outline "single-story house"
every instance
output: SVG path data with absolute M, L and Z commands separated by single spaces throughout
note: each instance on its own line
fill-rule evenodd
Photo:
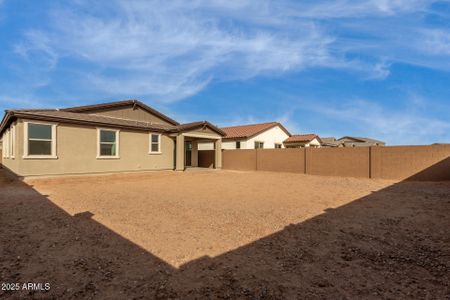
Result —
M 221 168 L 221 145 L 224 132 L 207 121 L 202 121 L 185 124 L 181 124 L 141 102 L 135 99 L 115 102 L 60 109 L 31 109 L 7 110 L 0 125 L 0 134 L 3 145 L 3 166 L 19 176 L 74 174 L 174 169 L 183 171 L 187 166 L 198 166 L 198 143 L 208 141 L 214 145 L 215 153 L 215 168 Z
M 370 138 L 364 137 L 359 137 L 345 136 L 337 140 L 345 147 L 359 147 L 380 146 L 385 146 L 385 142 L 378 140 Z
M 334 137 L 323 137 L 325 138 L 321 138 L 322 142 L 322 147 L 338 147 L 340 146 L 340 142 Z
M 222 149 L 251 149 L 264 148 L 269 149 L 280 148 L 284 148 L 283 143 L 291 134 L 289 132 L 284 126 L 277 122 L 270 122 L 266 123 L 262 123 L 219 128 L 226 134 L 222 139 Z M 209 142 L 199 144 L 199 150 L 213 150 L 213 145 Z
M 307 147 L 316 148 L 320 148 L 322 144 L 322 142 L 319 136 L 315 134 L 304 134 L 302 135 L 293 135 L 283 141 L 284 146 L 287 148 L 302 148 Z
M 322 146 L 325 147 L 360 147 L 381 146 L 385 146 L 385 142 L 377 140 L 370 138 L 362 137 L 358 137 L 344 136 L 343 138 L 337 139 L 333 137 L 322 138 L 322 142 L 323 142 Z

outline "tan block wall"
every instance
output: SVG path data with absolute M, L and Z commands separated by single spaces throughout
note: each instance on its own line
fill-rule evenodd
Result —
M 304 161 L 305 149 L 256 149 L 257 165 L 257 170 L 266 171 L 293 172 L 304 173 L 305 165 Z
M 20 122 L 16 131 L 16 139 L 21 142 L 16 143 L 18 152 L 14 163 L 8 162 L 6 166 L 20 176 L 43 175 L 71 174 L 105 172 L 138 171 L 172 169 L 174 168 L 174 142 L 172 138 L 162 135 L 161 140 L 161 148 L 162 154 L 149 154 L 149 134 L 146 132 L 136 132 L 124 130 L 120 130 L 119 155 L 120 153 L 120 159 L 97 159 L 97 129 L 94 127 L 85 127 L 60 124 L 57 127 L 57 153 L 58 159 L 23 159 L 24 150 L 23 137 L 23 123 Z
M 439 181 L 450 180 L 450 145 L 434 145 L 432 146 L 411 146 L 377 147 L 340 148 L 274 149 L 242 150 L 224 150 L 223 155 L 223 168 L 236 170 L 294 172 L 316 175 L 370 178 L 424 181 Z M 301 156 L 300 152 L 306 154 Z M 294 151 L 299 151 L 299 155 Z
M 450 180 L 450 145 L 434 145 L 432 146 L 405 146 L 383 147 L 372 147 L 372 178 L 395 179 L 404 179 L 424 181 L 431 181 Z
M 314 175 L 340 176 L 345 177 L 358 177 L 369 178 L 369 148 L 322 148 L 316 149 L 306 148 L 306 174 Z
M 256 150 L 252 149 L 245 150 L 241 149 L 242 150 L 223 150 L 222 157 L 222 169 L 245 170 L 257 170 L 256 154 Z

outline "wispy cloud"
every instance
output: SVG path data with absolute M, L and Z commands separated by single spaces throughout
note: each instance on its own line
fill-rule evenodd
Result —
M 212 80 L 243 80 L 260 75 L 275 75 L 312 67 L 340 68 L 362 73 L 366 79 L 383 79 L 390 75 L 389 66 L 397 57 L 388 57 L 379 50 L 373 50 L 374 57 L 367 61 L 349 53 L 358 53 L 358 47 L 350 40 L 343 39 L 321 24 L 321 20 L 389 16 L 426 10 L 431 1 L 376 0 L 358 1 L 341 0 L 330 3 L 311 1 L 298 2 L 284 1 L 275 2 L 267 1 L 193 1 L 188 4 L 184 1 L 112 1 L 105 5 L 80 1 L 68 8 L 55 7 L 51 12 L 48 27 L 27 31 L 22 42 L 16 44 L 14 51 L 28 61 L 31 54 L 39 54 L 50 69 L 55 67 L 61 57 L 87 62 L 93 66 L 87 77 L 81 78 L 81 82 L 107 95 L 154 96 L 167 102 L 184 98 L 199 92 Z M 366 42 L 364 47 L 373 47 L 378 42 Z
M 118 2 L 118 8 L 110 13 L 115 16 L 111 18 L 102 18 L 79 11 L 67 10 L 59 10 L 51 15 L 52 29 L 48 31 L 28 31 L 26 37 L 26 42 L 15 45 L 15 51 L 25 59 L 29 59 L 29 53 L 38 52 L 48 58 L 50 68 L 54 67 L 60 55 L 86 61 L 97 66 L 99 71 L 90 73 L 86 78 L 89 84 L 104 92 L 116 95 L 150 95 L 170 101 L 186 97 L 196 93 L 205 87 L 212 78 L 225 79 L 245 79 L 261 74 L 275 72 L 284 72 L 326 62 L 328 58 L 327 45 L 333 41 L 321 32 L 310 22 L 300 24 L 296 31 L 302 34 L 302 40 L 284 33 L 280 34 L 272 30 L 255 29 L 244 30 L 231 24 L 219 24 L 224 20 L 209 17 L 196 9 L 203 6 L 198 3 L 189 9 L 184 2 L 163 3 L 149 2 Z M 217 8 L 225 4 L 219 3 Z
M 377 102 L 361 99 L 345 101 L 338 105 L 325 105 L 312 101 L 301 101 L 301 109 L 317 114 L 317 118 L 332 119 L 336 124 L 341 123 L 345 123 L 351 127 L 355 133 L 362 133 L 369 136 L 383 138 L 391 145 L 408 144 L 426 144 L 441 141 L 446 141 L 450 140 L 450 121 L 434 118 L 428 115 L 423 109 L 423 100 L 417 97 L 413 97 L 406 106 L 395 109 L 385 107 Z
M 450 56 L 450 30 L 445 31 L 441 29 L 431 29 L 422 31 L 423 40 L 422 45 L 423 52 L 427 52 L 433 54 L 446 56 Z
M 61 92 L 59 99 L 112 99 L 132 97 L 157 100 L 167 104 L 198 94 L 212 83 L 220 81 L 245 81 L 257 77 L 280 77 L 310 69 L 330 69 L 352 73 L 358 81 L 378 83 L 391 77 L 391 67 L 399 63 L 417 65 L 450 72 L 450 32 L 447 28 L 427 23 L 427 16 L 441 13 L 434 7 L 434 3 L 450 1 L 402 0 L 272 1 L 268 0 L 218 1 L 121 1 L 95 2 L 79 0 L 64 6 L 53 2 L 39 25 L 22 28 L 19 35 L 9 47 L 16 59 L 7 64 L 17 81 L 0 82 L 3 96 L 0 105 L 5 106 L 15 105 L 32 107 L 55 104 L 44 100 L 42 89 L 49 87 L 52 96 Z M 317 116 L 345 123 L 354 128 L 364 128 L 363 133 L 376 137 L 383 137 L 391 143 L 426 143 L 438 140 L 449 140 L 449 122 L 426 114 L 424 106 L 412 98 L 407 102 L 410 107 L 394 108 L 386 104 L 386 100 L 355 100 L 332 106 L 318 100 L 302 103 L 302 109 L 314 112 Z M 264 119 L 247 108 L 247 115 L 223 114 L 218 121 L 225 125 L 277 120 L 282 121 L 293 132 L 301 132 L 303 124 L 298 124 L 294 109 L 281 114 L 278 107 Z M 59 77 L 62 71 L 64 78 L 64 85 Z M 67 101 L 53 106 L 68 105 Z M 340 94 L 351 95 L 353 91 Z

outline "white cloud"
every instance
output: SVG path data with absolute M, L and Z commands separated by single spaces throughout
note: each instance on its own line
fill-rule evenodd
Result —
M 51 59 L 61 56 L 75 57 L 99 66 L 100 71 L 88 75 L 88 82 L 104 92 L 113 94 L 154 95 L 169 101 L 189 96 L 204 88 L 212 78 L 225 79 L 244 79 L 263 74 L 279 73 L 311 66 L 324 65 L 329 59 L 328 46 L 333 40 L 324 34 L 311 22 L 300 22 L 295 34 L 260 28 L 244 30 L 233 24 L 219 24 L 224 21 L 220 17 L 212 17 L 203 13 L 200 8 L 211 9 L 212 5 L 205 5 L 199 2 L 188 8 L 185 2 L 173 2 L 169 5 L 165 2 L 119 2 L 119 13 L 113 10 L 111 18 L 100 18 L 91 14 L 67 11 L 54 12 L 52 21 L 53 27 L 52 31 L 28 32 L 26 45 L 21 44 L 16 47 L 16 52 L 26 57 L 29 51 L 40 51 Z M 213 8 L 218 9 L 223 7 L 235 9 L 240 6 L 220 2 Z
M 413 97 L 406 107 L 398 109 L 389 109 L 376 102 L 365 100 L 353 100 L 344 102 L 340 105 L 325 105 L 312 102 L 302 102 L 301 108 L 308 111 L 314 112 L 320 116 L 333 119 L 337 123 L 343 122 L 349 124 L 354 128 L 355 132 L 362 132 L 370 137 L 385 139 L 390 145 L 409 144 L 427 144 L 441 141 L 442 142 L 450 140 L 450 121 L 429 117 L 422 107 L 422 99 Z
M 339 1 L 331 5 L 312 3 L 293 4 L 289 2 L 251 1 L 194 1 L 188 5 L 183 1 L 119 1 L 107 6 L 81 1 L 69 9 L 55 9 L 51 15 L 50 26 L 45 30 L 31 30 L 26 33 L 25 41 L 16 45 L 15 52 L 27 60 L 31 54 L 39 54 L 43 61 L 39 66 L 42 70 L 54 68 L 60 58 L 71 58 L 92 64 L 95 68 L 83 80 L 89 87 L 110 95 L 154 96 L 169 102 L 198 93 L 212 80 L 241 80 L 264 74 L 270 76 L 311 67 L 342 68 L 364 73 L 364 77 L 371 79 L 382 79 L 389 75 L 389 64 L 384 62 L 369 63 L 363 60 L 346 58 L 342 48 L 336 48 L 336 38 L 321 28 L 316 21 L 308 18 L 308 16 L 318 19 L 330 16 L 346 17 L 351 15 L 393 13 L 423 6 L 424 1 Z M 299 12 L 304 18 L 296 18 Z
M 434 1 L 418 0 L 341 0 L 326 2 L 313 0 L 297 1 L 249 1 L 209 1 L 203 0 L 189 1 L 123 1 L 93 2 L 80 0 L 64 8 L 57 4 L 42 28 L 28 30 L 21 41 L 14 46 L 15 53 L 30 63 L 33 72 L 42 72 L 44 77 L 58 67 L 59 60 L 75 60 L 73 74 L 85 74 L 72 79 L 84 87 L 106 96 L 125 97 L 151 97 L 167 102 L 182 99 L 200 92 L 213 80 L 245 80 L 259 75 L 272 76 L 313 67 L 342 69 L 358 73 L 365 80 L 382 80 L 390 75 L 390 66 L 398 62 L 416 64 L 441 69 L 450 69 L 449 65 L 431 57 L 435 55 L 450 55 L 448 32 L 442 31 L 427 35 L 426 43 L 415 42 L 420 31 L 417 24 L 412 21 L 418 19 L 414 14 L 427 12 Z M 399 15 L 414 15 L 406 24 L 394 22 Z M 342 36 L 338 32 L 349 31 L 365 38 Z M 326 24 L 329 19 L 333 19 L 333 27 Z M 79 62 L 86 69 L 76 69 Z
M 423 36 L 422 45 L 423 51 L 433 54 L 449 56 L 450 54 L 450 31 L 446 31 L 439 29 L 431 29 L 422 31 Z
M 59 58 L 56 52 L 53 48 L 49 36 L 42 32 L 34 30 L 31 30 L 25 33 L 26 42 L 16 44 L 14 47 L 14 52 L 29 62 L 35 64 L 39 64 L 39 67 L 46 69 L 53 69 L 56 65 Z
M 295 8 L 303 8 L 301 9 L 295 10 L 295 14 L 300 16 L 314 18 L 358 18 L 378 16 L 391 16 L 397 14 L 412 12 L 423 10 L 430 4 L 436 1 L 424 0 L 367 0 L 363 1 L 359 0 L 337 0 L 335 1 L 313 1 L 299 2 L 295 4 Z

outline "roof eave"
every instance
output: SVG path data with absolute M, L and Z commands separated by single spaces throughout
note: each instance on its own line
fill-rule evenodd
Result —
M 131 105 L 135 105 L 141 108 L 150 113 L 154 114 L 159 117 L 173 125 L 176 126 L 180 125 L 178 122 L 165 115 L 149 106 L 138 100 L 127 100 L 105 103 L 97 104 L 82 106 L 67 108 L 61 109 L 61 111 L 72 112 L 83 112 L 100 109 L 106 109 L 125 106 Z
M 149 130 L 157 132 L 168 132 L 168 130 L 154 127 L 154 128 L 138 126 L 126 125 L 117 124 L 113 124 L 106 122 L 100 122 L 84 120 L 76 120 L 62 117 L 50 116 L 43 116 L 32 114 L 30 114 L 17 112 L 12 114 L 16 117 L 19 117 L 25 119 L 38 120 L 47 121 L 60 122 L 72 124 L 85 125 L 101 126 L 114 128 L 125 129 L 144 131 L 149 131 Z
M 189 126 L 185 128 L 176 128 L 171 131 L 174 132 L 180 132 L 198 129 L 199 128 L 207 127 L 214 131 L 223 137 L 227 134 L 224 131 L 217 127 L 211 124 L 211 123 L 207 121 L 203 121 L 198 123 L 196 123 L 191 126 Z M 183 124 L 179 125 L 182 126 L 183 126 Z
M 0 124 L 0 135 L 4 132 L 5 128 L 7 128 L 8 123 L 11 118 L 14 114 L 14 112 L 9 110 L 5 110 L 5 113 L 2 120 Z

